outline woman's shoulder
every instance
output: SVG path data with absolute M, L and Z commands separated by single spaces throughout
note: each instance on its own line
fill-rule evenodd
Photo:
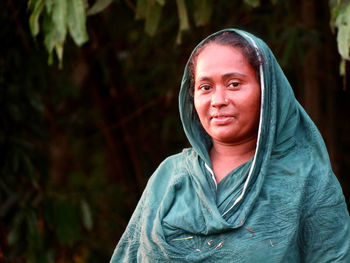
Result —
M 162 199 L 166 195 L 167 195 L 172 188 L 180 183 L 185 180 L 189 176 L 188 169 L 188 159 L 194 150 L 190 149 L 184 149 L 182 152 L 175 154 L 169 156 L 163 160 L 151 176 L 148 181 L 145 189 L 143 195 L 147 198 L 149 203 L 157 202 L 156 200 Z
M 185 174 L 187 170 L 187 166 L 189 162 L 192 158 L 193 159 L 196 154 L 194 150 L 191 148 L 185 148 L 180 152 L 169 156 L 162 161 L 152 175 L 150 179 L 151 180 L 169 180 L 169 177 L 172 177 L 173 180 L 176 174 L 178 176 Z
M 191 156 L 195 154 L 195 151 L 191 148 L 184 148 L 181 152 L 171 155 L 165 158 L 160 164 L 157 170 L 161 168 L 171 166 L 171 167 L 175 166 L 182 166 L 186 161 Z

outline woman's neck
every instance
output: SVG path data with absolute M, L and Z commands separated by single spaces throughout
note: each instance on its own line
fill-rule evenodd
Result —
M 218 183 L 229 173 L 234 169 L 249 160 L 254 156 L 256 147 L 256 137 L 251 139 L 247 140 L 238 144 L 229 144 L 216 141 L 213 141 L 213 146 L 210 152 L 210 156 L 212 163 L 215 176 Z

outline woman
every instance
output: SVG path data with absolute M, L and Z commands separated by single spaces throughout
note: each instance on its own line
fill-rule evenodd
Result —
M 111 262 L 317 262 L 350 262 L 350 219 L 340 186 L 331 169 L 328 155 L 322 139 L 314 124 L 296 100 L 289 84 L 272 53 L 263 41 L 248 33 L 239 30 L 229 29 L 215 33 L 201 42 L 193 52 L 185 69 L 179 97 L 180 114 L 184 129 L 192 147 L 166 159 L 152 175 L 126 230 L 115 250 Z

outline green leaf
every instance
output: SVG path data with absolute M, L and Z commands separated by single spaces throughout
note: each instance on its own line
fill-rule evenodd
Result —
M 210 19 L 212 12 L 212 8 L 213 4 L 211 0 L 194 0 L 195 9 L 194 12 L 194 18 L 196 26 L 202 26 L 207 24 L 210 20 Z
M 160 4 L 162 6 L 166 5 L 165 4 L 165 0 L 156 0 L 156 2 Z
M 107 8 L 113 1 L 114 0 L 97 0 L 87 12 L 87 15 L 94 15 L 101 12 Z
M 335 29 L 335 26 L 336 20 L 339 14 L 340 7 L 340 3 L 342 3 L 338 0 L 329 0 L 329 5 L 331 17 L 330 21 L 331 29 L 334 33 Z
M 342 7 L 339 11 L 339 15 L 336 19 L 335 25 L 338 29 L 337 38 L 338 47 L 338 51 L 343 59 L 350 60 L 349 47 L 350 49 L 350 0 L 343 9 Z
M 141 19 L 145 19 L 147 15 L 148 3 L 150 1 L 146 0 L 137 0 L 136 7 L 135 19 L 137 20 Z
M 89 5 L 88 0 L 83 0 L 84 5 L 85 9 L 85 10 L 89 9 Z
M 43 0 L 39 0 L 35 2 L 33 11 L 31 15 L 30 14 L 29 23 L 31 32 L 33 37 L 36 37 L 38 34 L 40 30 L 39 21 L 39 19 L 44 7 L 44 3 Z
M 44 43 L 49 54 L 48 63 L 52 65 L 53 59 L 53 52 L 55 48 L 55 50 L 59 60 L 60 66 L 61 68 L 62 64 L 63 52 L 63 47 L 66 35 L 67 29 L 67 0 L 53 0 L 52 12 L 52 16 L 44 16 L 43 24 L 45 36 Z
M 62 69 L 63 53 L 63 44 L 61 43 L 56 43 L 55 46 L 56 54 L 58 58 L 59 62 L 59 68 Z
M 53 0 L 45 0 L 45 4 L 47 13 L 50 15 L 52 11 Z
M 345 76 L 346 68 L 346 61 L 343 59 L 342 58 L 339 66 L 339 71 L 341 76 Z
M 149 1 L 148 3 L 146 19 L 145 27 L 145 31 L 148 35 L 153 36 L 154 36 L 157 30 L 160 19 L 161 18 L 162 6 L 157 3 L 158 2 Z
M 53 0 L 54 2 L 52 12 L 52 19 L 54 26 L 55 34 L 54 36 L 55 42 L 62 43 L 64 42 L 67 30 L 67 0 Z
M 44 18 L 43 25 L 45 37 L 44 38 L 44 44 L 49 54 L 49 57 L 51 53 L 52 54 L 55 44 L 55 27 L 50 17 L 46 16 Z M 50 60 L 50 57 L 49 58 Z
M 176 42 L 179 44 L 180 42 L 181 44 L 181 39 L 182 31 L 189 29 L 189 25 L 187 12 L 186 5 L 184 1 L 185 0 L 176 0 L 177 4 L 178 13 L 180 25 L 179 24 L 179 29 Z
M 84 200 L 82 200 L 81 203 L 81 210 L 82 214 L 83 224 L 86 229 L 91 230 L 93 225 L 93 222 L 91 210 L 89 204 Z
M 347 59 L 345 60 L 350 60 L 349 52 L 350 42 L 350 29 L 344 26 L 340 27 L 339 26 L 337 37 L 338 46 L 338 50 L 342 58 Z
M 73 39 L 75 43 L 79 46 L 83 44 L 88 40 L 88 36 L 86 28 L 86 17 L 85 8 L 83 0 L 69 0 L 67 1 L 68 9 L 68 15 L 67 19 L 69 32 Z
M 244 2 L 248 5 L 252 7 L 256 7 L 260 6 L 260 0 L 244 0 Z
M 176 0 L 177 4 L 178 12 L 180 23 L 180 29 L 181 31 L 189 29 L 189 25 L 187 11 L 186 5 L 184 1 L 185 0 Z
M 53 52 L 50 52 L 48 58 L 48 65 L 52 65 L 53 63 Z

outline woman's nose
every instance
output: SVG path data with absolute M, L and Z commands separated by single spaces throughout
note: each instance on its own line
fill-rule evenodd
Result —
M 219 87 L 217 88 L 216 88 L 212 96 L 211 101 L 211 106 L 215 107 L 219 107 L 224 106 L 228 104 L 228 99 L 226 98 L 226 94 L 223 88 Z

